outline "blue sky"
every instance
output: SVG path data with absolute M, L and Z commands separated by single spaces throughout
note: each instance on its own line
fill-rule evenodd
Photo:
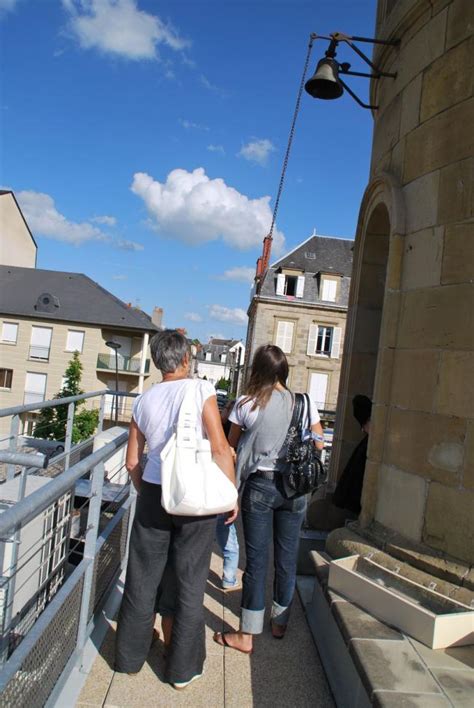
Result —
M 270 218 L 310 31 L 373 36 L 376 0 L 204 0 L 0 0 L 0 22 L 3 74 L 0 101 L 2 166 L 1 185 L 14 190 L 39 245 L 38 267 L 83 272 L 120 297 L 150 313 L 155 305 L 164 307 L 166 326 L 185 326 L 190 335 L 205 340 L 211 335 L 244 337 L 251 276 Z M 304 94 L 278 217 L 275 248 L 286 252 L 313 233 L 354 238 L 360 200 L 368 179 L 372 125 L 371 113 L 358 107 L 348 95 L 335 102 L 319 102 Z M 327 47 L 326 41 L 315 42 L 308 77 Z M 369 82 L 353 78 L 350 85 L 366 98 Z M 357 57 L 341 47 L 337 58 L 360 66 Z

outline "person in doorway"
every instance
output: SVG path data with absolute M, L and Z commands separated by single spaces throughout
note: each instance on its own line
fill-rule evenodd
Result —
M 372 404 L 370 399 L 366 395 L 357 394 L 353 399 L 352 403 L 353 407 L 353 414 L 359 424 L 364 435 L 362 439 L 354 449 L 344 469 L 336 487 L 332 500 L 334 505 L 347 510 L 358 516 L 361 510 L 361 497 L 366 463 Z
M 229 439 L 231 446 L 237 449 L 237 476 L 240 483 L 245 484 L 241 504 L 246 553 L 246 567 L 244 572 L 240 628 L 238 632 L 216 633 L 213 638 L 217 643 L 248 654 L 253 651 L 253 637 L 263 631 L 267 569 L 270 549 L 273 543 L 275 573 L 271 625 L 273 637 L 280 639 L 284 637 L 287 626 L 295 587 L 297 554 L 301 526 L 304 518 L 306 503 L 305 497 L 286 499 L 281 490 L 280 477 L 286 468 L 283 448 L 293 412 L 294 396 L 287 387 L 288 365 L 285 355 L 279 347 L 265 344 L 255 352 L 246 395 L 239 398 L 230 417 L 232 424 Z M 311 427 L 317 448 L 323 448 L 323 433 L 316 405 L 311 401 L 310 411 Z
M 205 638 L 203 600 L 215 533 L 216 516 L 197 517 L 171 516 L 161 506 L 161 453 L 177 422 L 180 408 L 189 385 L 195 386 L 198 421 L 197 434 L 209 439 L 214 460 L 231 481 L 235 483 L 234 465 L 228 442 L 223 431 L 213 386 L 207 382 L 189 381 L 190 347 L 184 335 L 175 330 L 164 330 L 153 337 L 150 347 L 155 366 L 162 372 L 163 380 L 136 399 L 130 427 L 126 466 L 138 494 L 137 506 L 131 534 L 127 572 L 123 598 L 118 620 L 115 665 L 118 672 L 137 673 L 145 662 L 152 640 L 156 598 L 170 549 L 176 578 L 176 603 L 170 645 L 167 651 L 165 677 L 176 689 L 181 689 L 202 675 L 205 656 Z M 148 446 L 147 462 L 143 471 L 140 464 L 145 442 Z

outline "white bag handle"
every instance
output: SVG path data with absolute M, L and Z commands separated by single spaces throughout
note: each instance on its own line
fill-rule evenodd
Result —
M 196 428 L 197 424 L 196 405 L 195 401 L 197 390 L 194 380 L 189 380 L 191 381 L 187 384 L 186 391 L 180 409 L 176 428 L 177 444 L 178 447 L 197 448 L 197 437 Z

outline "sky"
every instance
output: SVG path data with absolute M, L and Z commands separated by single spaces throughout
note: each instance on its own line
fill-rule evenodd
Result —
M 39 268 L 85 273 L 124 301 L 151 313 L 155 306 L 164 308 L 164 326 L 186 328 L 190 336 L 206 341 L 210 336 L 245 338 L 250 289 L 263 238 L 268 232 L 310 33 L 374 36 L 375 0 L 0 0 L 1 63 L 0 110 L 1 187 L 13 190 L 37 242 Z M 304 92 L 275 229 L 272 261 L 315 233 L 320 235 L 354 238 L 360 203 L 368 178 L 373 117 L 346 95 L 336 101 L 317 101 Z M 315 41 L 306 78 L 312 75 L 328 41 Z M 352 50 L 341 46 L 337 59 L 351 62 L 353 69 L 365 70 Z M 347 77 L 348 83 L 365 99 L 368 94 L 368 80 Z

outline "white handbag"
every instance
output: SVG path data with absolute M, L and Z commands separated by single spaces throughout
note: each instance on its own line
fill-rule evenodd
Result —
M 218 514 L 232 510 L 236 505 L 238 496 L 237 489 L 213 460 L 209 440 L 199 439 L 196 433 L 196 384 L 190 380 L 180 410 L 176 430 L 161 452 L 161 477 L 162 493 L 161 502 L 164 509 L 171 515 L 199 516 Z

